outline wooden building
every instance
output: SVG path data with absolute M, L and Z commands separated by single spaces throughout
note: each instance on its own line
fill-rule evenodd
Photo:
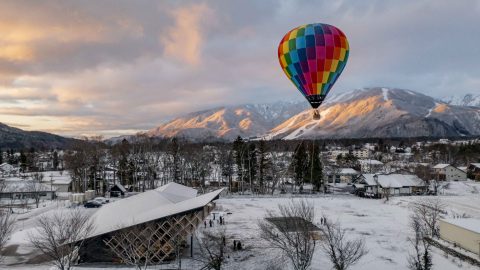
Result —
M 197 190 L 175 183 L 170 183 L 157 189 L 148 191 L 104 205 L 91 217 L 95 229 L 88 235 L 79 253 L 81 263 L 104 262 L 124 263 L 120 254 L 125 251 L 125 245 L 130 245 L 140 252 L 149 252 L 148 256 L 153 262 L 158 263 L 173 259 L 176 251 L 187 243 L 187 237 L 191 236 L 213 209 L 215 205 L 213 201 L 218 198 L 223 189 L 197 196 Z

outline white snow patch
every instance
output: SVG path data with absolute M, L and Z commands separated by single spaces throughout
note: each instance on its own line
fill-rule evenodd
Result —
M 389 89 L 387 88 L 382 88 L 382 90 L 384 101 L 389 101 L 388 94 Z
M 431 108 L 429 109 L 427 114 L 425 115 L 425 119 L 426 118 L 430 117 L 433 110 L 434 109 L 440 104 L 436 102 L 435 101 L 435 105 Z

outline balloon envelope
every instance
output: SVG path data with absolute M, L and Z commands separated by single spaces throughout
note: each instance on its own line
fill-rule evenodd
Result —
M 287 76 L 310 103 L 313 108 L 318 108 L 325 98 L 345 67 L 349 53 L 349 45 L 345 34 L 339 29 L 333 26 L 326 24 L 317 23 L 300 26 L 288 32 L 281 41 L 278 48 L 278 55 L 280 64 Z

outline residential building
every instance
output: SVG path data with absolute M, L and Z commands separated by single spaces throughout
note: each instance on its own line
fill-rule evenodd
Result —
M 480 163 L 472 163 L 468 166 L 467 171 L 469 178 L 479 181 L 480 179 Z
M 50 187 L 44 184 L 35 182 L 31 180 L 26 180 L 17 178 L 15 179 L 7 180 L 3 180 L 0 184 L 2 187 L 0 190 L 0 199 L 6 200 L 10 200 L 10 204 L 11 203 L 15 204 L 17 200 L 26 200 L 36 198 L 40 198 L 40 200 L 50 200 L 55 198 L 55 191 L 50 189 Z
M 359 159 L 368 159 L 370 156 L 370 150 L 365 148 L 361 148 L 363 149 L 356 149 L 351 152 L 353 155 L 354 156 Z
M 357 195 L 376 198 L 380 198 L 386 195 L 398 196 L 399 195 L 409 195 L 424 194 L 427 190 L 427 184 L 415 175 L 401 174 L 362 174 L 354 184 L 354 187 Z
M 467 173 L 449 164 L 438 164 L 433 167 L 433 173 L 432 177 L 437 180 L 450 181 L 463 181 L 467 179 Z
M 359 159 L 358 161 L 360 164 L 362 174 L 363 173 L 373 173 L 382 172 L 384 168 L 384 163 L 380 161 L 373 159 Z
M 0 165 L 0 176 L 3 177 L 13 176 L 17 174 L 18 174 L 19 168 L 8 163 L 3 163 L 1 164 Z
M 336 168 L 327 167 L 325 170 L 324 176 L 326 180 L 330 183 L 352 183 L 359 175 L 360 177 L 360 172 L 352 168 Z

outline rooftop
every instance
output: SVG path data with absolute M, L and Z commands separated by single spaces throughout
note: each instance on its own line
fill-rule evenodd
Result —
M 110 203 L 103 206 L 92 216 L 95 228 L 88 237 L 100 235 L 131 226 L 159 219 L 191 210 L 199 208 L 204 206 L 213 200 L 220 194 L 223 188 L 197 197 L 197 190 L 175 183 L 170 183 L 156 189 L 147 191 L 133 196 Z
M 480 234 L 480 219 L 468 218 L 456 218 L 454 219 L 443 219 L 441 220 L 445 222 L 471 231 Z
M 374 178 L 375 174 L 363 174 L 366 184 L 372 186 L 379 185 L 382 187 L 399 188 L 403 187 L 416 186 L 424 186 L 424 182 L 419 178 L 415 175 L 397 174 L 377 174 L 378 178 L 378 185 Z
M 449 164 L 438 164 L 433 167 L 435 169 L 442 169 L 447 167 L 451 165 Z

